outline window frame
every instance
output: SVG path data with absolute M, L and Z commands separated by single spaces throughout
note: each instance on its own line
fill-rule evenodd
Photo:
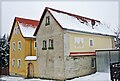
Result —
M 89 46 L 92 47 L 94 46 L 94 40 L 90 38 L 89 41 Z M 91 45 L 91 43 L 92 43 L 92 44 Z
M 91 61 L 91 67 L 94 68 L 96 67 L 96 58 L 92 58 Z
M 46 16 L 45 26 L 51 25 L 50 24 L 50 16 Z
M 22 42 L 20 41 L 18 41 L 18 50 L 21 50 L 22 48 Z
M 12 62 L 12 67 L 15 67 L 15 59 L 13 57 Z
M 43 40 L 43 46 L 42 50 L 47 50 L 47 40 Z
M 48 49 L 54 49 L 54 40 L 53 39 L 49 39 L 49 45 Z
M 17 59 L 17 67 L 20 68 L 21 68 L 21 59 Z
M 12 51 L 15 51 L 16 45 L 16 43 L 14 42 L 12 42 Z

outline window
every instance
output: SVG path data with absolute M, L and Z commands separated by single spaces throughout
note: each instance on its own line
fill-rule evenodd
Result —
M 13 42 L 12 45 L 12 49 L 14 52 L 15 48 L 15 42 Z
M 84 48 L 84 38 L 79 37 L 75 37 L 74 40 L 74 48 Z
M 17 35 L 19 31 L 18 27 L 17 26 L 14 30 L 14 34 Z
M 94 42 L 93 39 L 89 39 L 89 46 L 94 46 Z
M 12 59 L 12 67 L 15 67 L 15 59 Z
M 42 50 L 47 50 L 47 41 L 45 40 L 43 40 L 43 46 Z
M 94 68 L 95 68 L 96 64 L 96 60 L 97 59 L 93 58 L 91 60 L 91 67 Z
M 37 47 L 37 43 L 38 42 L 34 41 L 34 49 L 38 48 Z
M 22 48 L 21 41 L 18 41 L 18 50 L 22 50 L 20 49 Z
M 45 26 L 50 25 L 50 16 L 47 16 L 46 18 L 46 22 L 45 25 L 47 25 Z
M 48 49 L 54 49 L 53 44 L 53 39 L 49 39 L 49 45 Z
M 16 35 L 16 27 L 14 30 L 14 34 Z
M 18 59 L 18 68 L 22 67 L 21 66 L 21 61 L 22 60 Z

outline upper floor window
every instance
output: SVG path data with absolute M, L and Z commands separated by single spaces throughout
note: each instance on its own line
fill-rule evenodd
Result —
M 89 39 L 89 46 L 94 46 L 94 42 L 93 39 Z
M 21 66 L 21 61 L 22 60 L 18 59 L 18 68 L 22 67 Z
M 12 67 L 15 67 L 15 59 L 12 59 Z
M 15 42 L 13 42 L 12 45 L 12 49 L 14 52 L 15 48 Z
M 43 40 L 43 48 L 41 49 L 46 50 L 47 48 L 47 41 L 45 40 Z
M 18 48 L 20 51 L 22 47 L 21 42 L 22 41 L 18 41 Z
M 47 25 L 45 26 L 50 25 L 50 16 L 47 16 L 46 18 L 46 22 L 45 25 Z
M 74 40 L 74 47 L 77 48 L 84 48 L 84 38 L 79 37 L 75 37 Z
M 48 49 L 54 49 L 53 43 L 53 39 L 49 39 L 49 45 Z
M 38 42 L 34 41 L 34 49 L 38 48 L 37 47 L 37 43 Z

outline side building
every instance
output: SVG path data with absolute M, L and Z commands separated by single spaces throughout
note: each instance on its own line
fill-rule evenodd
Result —
M 27 19 L 23 18 L 15 17 L 12 28 L 10 34 L 9 40 L 10 44 L 10 52 L 9 63 L 10 61 L 9 66 L 9 71 L 10 75 L 14 75 L 18 76 L 17 75 L 25 77 L 34 77 L 37 75 L 36 72 L 37 74 L 36 69 L 36 59 L 37 61 L 36 53 L 36 49 L 37 49 L 36 45 L 36 41 L 34 36 L 33 35 L 38 25 L 38 21 L 36 20 Z
M 58 10 L 51 8 L 46 7 L 43 13 L 38 26 L 34 34 L 35 37 L 36 35 L 37 47 L 37 71 L 38 77 L 45 78 L 55 79 L 64 80 L 71 78 L 76 77 L 87 75 L 96 72 L 96 54 L 95 49 L 99 49 L 114 48 L 114 43 L 113 38 L 114 40 L 115 35 L 110 29 L 99 21 L 94 19 L 84 17 L 66 12 Z

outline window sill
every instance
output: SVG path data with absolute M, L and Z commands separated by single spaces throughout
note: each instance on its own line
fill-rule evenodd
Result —
M 54 49 L 54 47 L 48 47 L 49 51 L 50 50 Z
M 47 48 L 42 48 L 42 50 L 47 50 Z
M 51 24 L 47 23 L 44 25 L 47 26 Z

